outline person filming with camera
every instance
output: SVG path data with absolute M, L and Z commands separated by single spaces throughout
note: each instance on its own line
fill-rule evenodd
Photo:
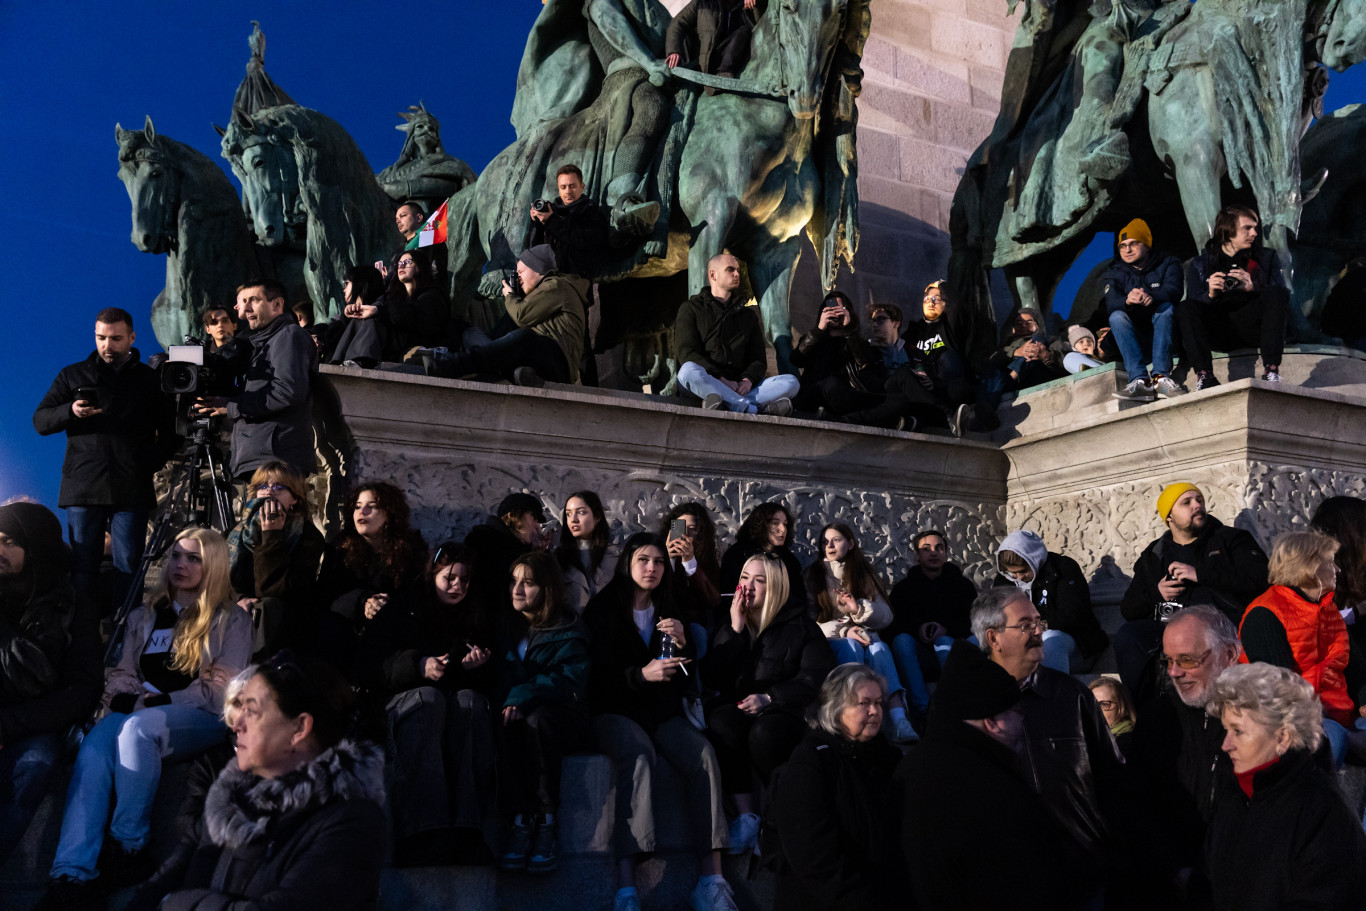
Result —
M 201 395 L 196 410 L 199 417 L 228 417 L 233 420 L 229 474 L 237 480 L 247 480 L 258 467 L 273 461 L 283 462 L 304 477 L 316 471 L 311 413 L 311 387 L 317 368 L 317 350 L 310 336 L 287 311 L 285 287 L 272 279 L 241 285 L 237 292 L 237 308 L 248 324 L 252 349 L 242 393 L 231 396 Z
M 592 280 L 597 277 L 603 252 L 608 240 L 608 217 L 587 194 L 582 172 L 576 165 L 566 164 L 556 172 L 556 181 L 559 197 L 553 200 L 537 199 L 530 208 L 531 230 L 528 247 L 547 244 L 553 249 L 560 273 Z
M 113 606 L 122 604 L 141 561 L 146 540 L 148 515 L 155 502 L 152 477 L 176 448 L 171 402 L 161 393 L 157 373 L 140 359 L 131 314 L 112 306 L 96 314 L 95 350 L 87 359 L 62 369 L 35 410 L 32 423 L 39 434 L 67 433 L 67 444 L 58 505 L 66 510 L 73 557 L 73 581 L 78 593 L 98 604 L 98 576 L 108 531 L 114 567 Z

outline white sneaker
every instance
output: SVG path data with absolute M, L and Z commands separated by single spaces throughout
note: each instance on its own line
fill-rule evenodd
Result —
M 910 721 L 904 717 L 893 719 L 888 715 L 888 722 L 885 727 L 885 731 L 890 741 L 897 744 L 905 744 L 918 743 L 920 738 Z
M 1156 400 L 1156 395 L 1152 382 L 1146 377 L 1140 377 L 1130 382 L 1122 389 L 1112 394 L 1116 399 L 1140 402 L 1151 402 Z
M 1279 384 L 1283 382 L 1278 370 L 1267 370 L 1262 376 L 1261 379 L 1267 382 Z
M 689 908 L 693 911 L 738 911 L 738 907 L 735 902 L 733 890 L 729 883 L 723 880 L 718 882 L 714 881 L 699 881 L 689 897 Z
M 745 813 L 737 817 L 730 824 L 728 829 L 729 845 L 728 853 L 732 855 L 741 855 L 749 853 L 755 849 L 760 825 L 760 817 L 752 813 Z
M 1153 379 L 1152 384 L 1154 392 L 1159 399 L 1173 398 L 1187 393 L 1188 389 L 1168 376 L 1158 376 Z

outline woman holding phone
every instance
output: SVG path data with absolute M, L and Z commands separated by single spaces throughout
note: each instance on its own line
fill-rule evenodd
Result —
M 770 553 L 752 556 L 743 564 L 727 622 L 714 633 L 710 649 L 700 664 L 704 682 L 719 692 L 707 705 L 707 727 L 720 764 L 725 791 L 733 796 L 739 815 L 729 830 L 730 853 L 746 853 L 754 847 L 759 827 L 758 805 L 754 797 L 755 778 L 764 785 L 774 769 L 785 761 L 806 733 L 804 715 L 836 661 L 821 630 L 808 615 L 800 587 L 792 585 L 782 562 Z
M 692 909 L 734 909 L 733 895 L 721 872 L 721 855 L 727 836 L 719 765 L 710 742 L 686 719 L 682 702 L 688 691 L 693 644 L 673 597 L 673 572 L 663 539 L 643 532 L 627 540 L 613 581 L 591 601 L 584 615 L 591 640 L 589 690 L 593 732 L 597 747 L 612 758 L 617 771 L 616 848 L 619 875 L 615 911 L 639 911 L 635 873 L 640 858 L 656 850 L 652 783 L 657 755 L 667 761 L 681 780 L 702 872 L 691 898 Z

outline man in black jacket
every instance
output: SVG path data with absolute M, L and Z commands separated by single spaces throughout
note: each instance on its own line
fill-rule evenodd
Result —
M 50 775 L 61 754 L 61 739 L 67 728 L 81 721 L 100 695 L 103 679 L 93 602 L 76 598 L 69 576 L 70 553 L 63 542 L 60 522 L 47 508 L 32 502 L 15 502 L 0 507 L 0 866 L 4 863 L 22 837 L 46 791 Z
M 559 197 L 542 209 L 532 207 L 529 212 L 532 223 L 528 248 L 547 243 L 554 252 L 559 271 L 593 281 L 598 276 L 608 239 L 609 222 L 606 214 L 586 194 L 582 172 L 575 164 L 561 166 L 556 175 Z
M 679 384 L 703 400 L 703 408 L 784 416 L 792 414 L 792 398 L 800 390 L 798 377 L 785 373 L 766 379 L 767 359 L 763 330 L 758 313 L 739 299 L 740 272 L 738 259 L 725 253 L 714 256 L 708 263 L 709 286 L 683 303 L 677 315 L 674 330 L 674 348 Z
M 678 66 L 687 54 L 701 72 L 730 77 L 738 76 L 748 60 L 755 17 L 762 14 L 766 5 L 758 0 L 693 0 L 672 18 L 666 36 L 666 65 L 671 68 Z
M 1162 635 L 1163 626 L 1157 610 L 1161 604 L 1168 613 L 1175 605 L 1212 604 L 1237 624 L 1247 604 L 1268 588 L 1268 558 L 1250 533 L 1224 525 L 1206 512 L 1204 494 L 1192 483 L 1180 482 L 1165 486 L 1157 500 L 1157 513 L 1169 530 L 1146 548 L 1134 566 L 1133 578 L 1120 604 L 1127 622 L 1114 636 L 1117 666 L 1122 680 L 1140 700 L 1152 695 L 1151 676 L 1144 671 Z
M 1115 859 L 1109 816 L 1122 789 L 1121 778 L 1124 761 L 1094 696 L 1086 686 L 1070 675 L 1043 666 L 1042 618 L 1026 593 L 1012 586 L 991 588 L 974 602 L 971 625 L 983 651 L 1019 683 L 1021 698 L 1018 708 L 1025 720 L 1025 736 L 1019 759 L 1022 773 L 1054 817 L 1091 858 L 1085 873 L 1078 878 L 1098 894 L 1110 863 Z
M 1022 696 L 1015 678 L 966 642 L 957 642 L 946 662 L 925 739 L 903 759 L 894 779 L 894 799 L 903 810 L 902 850 L 920 911 L 1009 908 L 1015 911 L 1049 911 L 1074 907 L 1076 873 L 1087 865 L 1079 846 L 1054 819 L 1018 769 L 1017 753 L 1026 732 L 1018 705 Z
M 115 575 L 113 605 L 121 605 L 142 559 L 149 511 L 155 504 L 152 477 L 173 451 L 176 443 L 170 399 L 162 394 L 156 372 L 140 361 L 130 313 L 112 306 L 99 312 L 95 323 L 96 349 L 86 360 L 63 368 L 32 416 L 35 429 L 42 435 L 66 432 L 67 444 L 58 506 L 65 507 L 74 559 L 74 583 L 79 593 L 97 603 L 97 577 L 105 545 L 105 533 L 109 531 Z
M 307 331 L 286 310 L 286 292 L 282 284 L 272 279 L 240 286 L 237 293 L 238 307 L 251 330 L 251 354 L 242 393 L 231 396 L 201 396 L 199 414 L 230 417 L 233 421 L 229 472 L 234 479 L 247 480 L 257 467 L 272 461 L 282 461 L 305 477 L 316 471 L 312 417 L 312 384 L 317 367 L 317 349 Z

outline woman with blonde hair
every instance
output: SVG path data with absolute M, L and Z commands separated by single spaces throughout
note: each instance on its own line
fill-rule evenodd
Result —
M 754 793 L 755 774 L 764 785 L 775 768 L 786 760 L 807 731 L 804 715 L 836 661 L 819 626 L 807 615 L 805 594 L 799 582 L 793 585 L 781 559 L 770 553 L 759 553 L 744 561 L 729 612 L 729 620 L 714 633 L 710 650 L 699 663 L 704 683 L 718 691 L 706 708 L 708 731 L 720 766 L 724 791 L 732 795 L 739 814 L 729 829 L 730 853 L 745 853 L 753 848 L 760 824 Z
M 1335 779 L 1320 767 L 1312 755 L 1321 738 L 1319 704 L 1310 685 L 1292 670 L 1257 663 L 1229 667 L 1216 679 L 1208 712 L 1221 721 L 1226 733 L 1223 748 L 1231 760 L 1234 775 L 1223 778 L 1207 838 L 1208 870 L 1216 910 L 1252 911 L 1294 908 L 1359 908 L 1366 890 L 1366 834 L 1343 800 Z
M 193 757 L 225 739 L 226 732 L 219 715 L 228 681 L 250 662 L 252 635 L 250 616 L 232 602 L 227 541 L 211 529 L 193 528 L 180 532 L 170 551 L 159 596 L 129 615 L 120 662 L 106 680 L 104 703 L 109 713 L 92 728 L 81 745 L 69 788 L 60 839 L 50 874 L 53 881 L 39 908 L 78 907 L 91 901 L 96 890 L 103 892 L 142 880 L 153 871 L 147 849 L 151 809 L 164 759 Z M 103 851 L 107 824 L 110 838 Z
M 1347 627 L 1334 603 L 1337 573 L 1335 557 L 1339 545 L 1333 538 L 1313 530 L 1286 533 L 1275 539 L 1269 564 L 1269 589 L 1253 600 L 1244 613 L 1238 633 L 1244 649 L 1243 662 L 1264 662 L 1299 673 L 1311 686 L 1322 704 L 1325 732 L 1329 737 L 1335 762 L 1341 764 L 1347 748 L 1347 730 L 1358 716 L 1345 674 L 1350 652 Z

